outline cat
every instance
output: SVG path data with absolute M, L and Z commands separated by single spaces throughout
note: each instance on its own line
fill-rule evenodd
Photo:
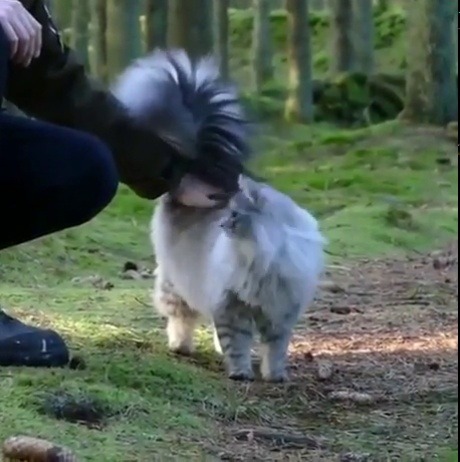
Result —
M 216 350 L 223 354 L 229 377 L 236 380 L 252 380 L 254 376 L 251 361 L 251 350 L 255 333 L 259 332 L 261 343 L 261 376 L 269 382 L 281 382 L 287 379 L 287 352 L 293 330 L 300 317 L 313 301 L 324 266 L 323 248 L 325 241 L 314 218 L 285 195 L 267 185 L 242 177 L 241 192 L 233 197 L 227 207 L 219 209 L 192 209 L 176 203 L 167 195 L 162 197 L 152 220 L 152 241 L 157 261 L 157 276 L 154 289 L 154 303 L 160 313 L 167 317 L 167 332 L 170 349 L 181 354 L 191 354 L 193 350 L 193 334 L 201 316 L 214 323 L 214 339 Z
M 214 325 L 214 347 L 223 355 L 228 377 L 235 380 L 252 380 L 254 376 L 251 360 L 251 350 L 256 332 L 261 336 L 261 375 L 265 381 L 280 382 L 287 379 L 287 353 L 293 330 L 301 315 L 313 302 L 324 264 L 323 248 L 326 242 L 314 217 L 284 194 L 265 183 L 253 180 L 243 171 L 233 192 L 188 172 L 178 185 L 160 198 L 151 221 L 151 240 L 157 264 L 152 300 L 158 312 L 167 318 L 167 333 L 169 348 L 174 352 L 188 355 L 193 353 L 195 327 L 204 318 Z M 249 144 L 248 123 L 234 87 L 221 80 L 217 63 L 208 57 L 192 62 L 184 51 L 156 52 L 130 66 L 120 79 L 113 92 L 140 123 L 149 124 L 184 158 L 197 160 L 211 169 L 218 168 L 220 160 L 232 157 L 241 161 L 249 159 L 252 154 Z

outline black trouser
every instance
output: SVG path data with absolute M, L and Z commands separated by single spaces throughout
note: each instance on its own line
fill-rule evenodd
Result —
M 87 134 L 49 124 L 12 116 L 0 112 L 0 250 L 62 230 L 82 224 L 90 220 L 109 204 L 115 195 L 118 184 L 118 177 L 113 159 L 108 149 L 101 141 Z M 0 26 L 0 102 L 6 86 L 9 49 L 9 45 Z

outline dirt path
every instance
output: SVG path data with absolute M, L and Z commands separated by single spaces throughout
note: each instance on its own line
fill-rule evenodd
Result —
M 316 305 L 306 317 L 306 322 L 298 328 L 291 352 L 291 383 L 278 387 L 258 383 L 241 387 L 245 398 L 242 410 L 223 423 L 222 440 L 208 448 L 221 460 L 322 460 L 362 461 L 367 460 L 400 460 L 403 455 L 414 461 L 436 453 L 437 448 L 457 446 L 457 421 L 458 364 L 457 360 L 458 334 L 458 247 L 456 242 L 441 252 L 398 260 L 364 260 L 347 267 L 331 268 L 331 277 L 335 283 L 323 290 Z M 345 401 L 334 401 L 334 392 L 345 392 L 335 398 Z M 367 454 L 362 453 L 362 447 L 369 449 Z M 352 396 L 353 391 L 363 395 Z

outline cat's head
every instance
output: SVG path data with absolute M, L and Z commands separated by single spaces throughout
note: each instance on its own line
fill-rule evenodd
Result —
M 230 237 L 242 240 L 253 240 L 257 239 L 257 231 L 260 227 L 265 225 L 269 216 L 267 212 L 267 188 L 262 184 L 256 182 L 246 177 L 240 177 L 239 185 L 241 190 L 231 199 L 227 208 L 228 212 L 221 225 L 226 234 Z

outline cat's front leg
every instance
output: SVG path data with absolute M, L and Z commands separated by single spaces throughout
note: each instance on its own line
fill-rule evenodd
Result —
M 194 342 L 193 340 L 195 329 L 199 316 L 197 312 L 190 309 L 186 302 L 176 293 L 172 284 L 162 277 L 160 272 L 156 278 L 153 294 L 154 305 L 159 313 L 167 317 L 167 327 L 166 329 L 168 340 L 169 349 L 177 354 L 188 355 L 192 354 L 194 350 Z
M 228 378 L 235 380 L 253 380 L 254 376 L 251 359 L 251 349 L 253 341 L 254 325 L 250 308 L 241 302 L 232 295 L 227 302 L 214 314 L 214 324 L 218 342 L 214 344 L 221 349 L 227 369 Z
M 216 328 L 214 324 L 213 325 L 213 338 L 214 348 L 216 352 L 220 355 L 223 355 L 223 352 L 219 338 L 219 336 Z
M 261 356 L 261 364 L 260 369 L 262 377 L 265 381 L 276 383 L 280 383 L 288 380 L 287 369 L 288 349 L 293 329 L 294 322 L 291 315 L 286 317 L 285 322 L 278 320 L 274 323 L 262 310 L 258 310 L 255 319 L 257 328 L 260 334 L 261 342 L 261 346 L 260 350 Z

